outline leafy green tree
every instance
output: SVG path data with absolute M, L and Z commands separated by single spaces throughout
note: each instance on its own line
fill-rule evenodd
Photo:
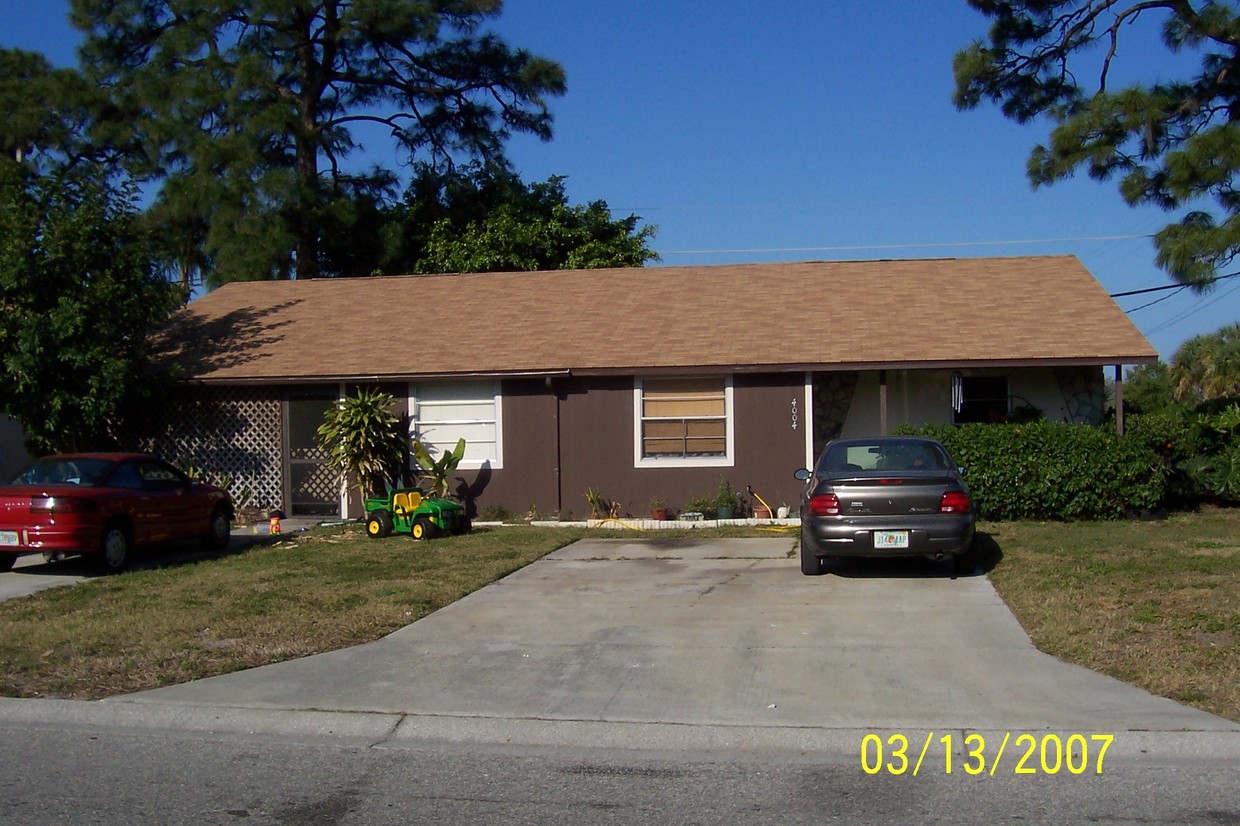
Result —
M 355 481 L 363 500 L 386 479 L 399 480 L 401 463 L 409 443 L 398 418 L 390 411 L 395 401 L 391 395 L 375 389 L 359 388 L 356 395 L 339 401 L 328 410 L 317 432 L 318 444 L 328 455 L 330 463 L 348 479 Z
M 1185 341 L 1173 355 L 1168 374 L 1178 400 L 1207 401 L 1240 395 L 1240 323 L 1225 326 L 1213 333 L 1199 335 Z
M 1119 179 L 1119 192 L 1131 206 L 1151 204 L 1167 210 L 1189 210 L 1156 234 L 1157 263 L 1179 282 L 1203 290 L 1240 251 L 1240 196 L 1236 179 L 1240 166 L 1240 12 L 1233 2 L 1159 0 L 967 0 L 993 22 L 986 41 L 976 43 L 955 55 L 956 106 L 970 110 L 986 100 L 998 103 L 1006 116 L 1021 123 L 1045 117 L 1053 124 L 1049 142 L 1032 150 L 1027 173 L 1034 187 L 1065 179 L 1082 169 L 1097 180 Z M 1121 59 L 1137 52 L 1124 48 L 1141 34 L 1138 28 L 1160 26 L 1161 39 L 1170 51 L 1199 57 L 1199 68 L 1185 77 L 1112 88 L 1111 81 Z M 1097 79 L 1092 85 L 1077 78 Z
M 386 207 L 377 191 L 340 205 L 351 212 L 359 231 L 324 248 L 325 270 L 341 275 L 399 274 L 434 272 L 482 272 L 576 268 L 641 266 L 659 256 L 648 246 L 656 230 L 652 226 L 639 226 L 640 217 L 613 218 L 604 200 L 584 205 L 570 205 L 564 190 L 564 177 L 554 176 L 542 183 L 528 184 L 503 163 L 473 163 L 444 170 L 420 163 L 402 201 Z
M 132 189 L 111 185 L 99 167 L 89 163 L 39 176 L 24 164 L 0 161 L 0 385 L 0 410 L 22 423 L 30 452 L 37 453 L 107 446 L 119 438 L 126 415 L 156 390 L 149 372 L 149 335 L 176 306 L 176 296 L 158 272 L 134 213 Z
M 412 268 L 417 272 L 486 272 L 642 266 L 648 261 L 659 257 L 648 245 L 655 232 L 653 226 L 638 227 L 640 219 L 636 214 L 614 220 L 604 200 L 585 205 L 569 206 L 564 190 L 563 177 L 553 177 L 546 182 L 535 184 L 518 192 L 513 200 L 499 205 L 483 217 L 463 223 L 446 218 L 433 224 L 422 255 Z
M 136 178 L 163 182 L 154 211 L 168 220 L 184 250 L 198 242 L 205 251 L 195 256 L 184 254 L 181 267 L 206 271 L 207 282 L 318 275 L 324 238 L 353 233 L 351 202 L 361 193 L 392 188 L 396 175 L 389 169 L 350 171 L 347 163 L 362 146 L 359 126 L 391 136 L 399 160 L 427 159 L 438 166 L 458 156 L 498 159 L 510 134 L 527 132 L 549 140 L 552 120 L 546 98 L 564 93 L 564 70 L 554 62 L 511 47 L 482 27 L 501 12 L 502 0 L 238 0 L 183 4 L 145 0 L 72 0 L 72 20 L 87 36 L 80 54 L 88 77 L 112 93 L 93 128 L 96 141 L 124 152 Z
M 1131 412 L 1149 414 L 1167 412 L 1178 406 L 1175 394 L 1175 385 L 1171 378 L 1169 364 L 1160 361 L 1155 364 L 1138 366 L 1128 372 L 1123 381 L 1123 395 L 1125 405 Z
M 20 50 L 0 48 L 0 110 L 5 114 L 0 120 L 0 159 L 44 168 L 49 161 L 61 163 L 73 158 L 82 148 L 80 139 L 89 121 L 94 96 L 82 76 L 73 69 L 55 69 L 41 54 Z

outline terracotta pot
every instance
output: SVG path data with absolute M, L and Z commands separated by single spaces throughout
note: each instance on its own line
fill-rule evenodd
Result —
M 772 517 L 771 511 L 767 507 L 759 505 L 753 508 L 753 517 L 756 519 L 771 519 Z
M 651 520 L 664 521 L 668 519 L 668 508 L 653 508 L 649 511 Z

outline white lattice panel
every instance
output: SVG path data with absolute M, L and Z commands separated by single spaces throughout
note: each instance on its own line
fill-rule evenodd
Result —
M 280 400 L 261 388 L 221 387 L 223 388 L 183 390 L 168 399 L 157 426 L 146 428 L 145 433 L 159 434 L 145 438 L 143 448 L 164 456 L 183 468 L 196 468 L 207 480 L 217 483 L 225 482 L 238 507 L 250 505 L 265 509 L 283 506 L 284 489 Z

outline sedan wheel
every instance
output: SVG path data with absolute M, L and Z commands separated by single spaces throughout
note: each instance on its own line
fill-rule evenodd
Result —
M 823 574 L 823 560 L 817 555 L 812 547 L 807 545 L 803 537 L 800 543 L 800 555 L 801 571 L 803 575 L 810 576 L 817 576 Z
M 953 557 L 952 562 L 953 575 L 958 576 L 971 576 L 975 571 L 978 564 L 978 560 L 974 545 L 971 544 L 966 551 Z
M 231 522 L 227 509 L 221 506 L 216 508 L 212 514 L 208 534 L 203 537 L 203 546 L 209 550 L 221 550 L 227 547 L 231 536 Z
M 108 574 L 117 573 L 123 570 L 130 560 L 131 552 L 131 542 L 125 530 L 120 525 L 112 525 L 105 529 L 101 543 L 99 562 L 103 572 Z

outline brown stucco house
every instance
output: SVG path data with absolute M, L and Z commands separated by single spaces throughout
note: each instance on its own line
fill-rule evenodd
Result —
M 1104 367 L 1155 362 L 1156 351 L 1074 256 L 790 263 L 232 283 L 199 298 L 177 315 L 161 342 L 162 362 L 177 369 L 182 388 L 151 448 L 232 478 L 260 507 L 278 507 L 290 514 L 359 515 L 359 505 L 314 446 L 314 433 L 327 406 L 356 385 L 378 386 L 395 395 L 411 435 L 438 449 L 468 440 L 457 489 L 478 512 L 496 504 L 514 512 L 587 513 L 585 490 L 594 487 L 629 513 L 643 514 L 654 496 L 679 509 L 693 496 L 711 495 L 724 477 L 740 490 L 749 484 L 770 502 L 795 504 L 801 485 L 791 477 L 833 436 L 881 433 L 902 424 L 996 421 L 1031 407 L 1050 420 L 1100 424 L 1104 408 Z

